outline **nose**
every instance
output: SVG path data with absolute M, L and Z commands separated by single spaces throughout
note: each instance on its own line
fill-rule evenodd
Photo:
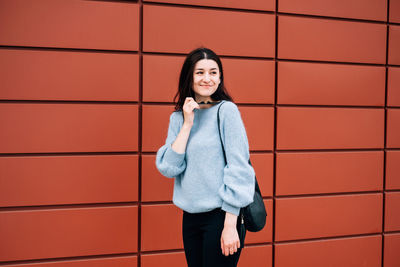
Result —
M 207 73 L 206 72 L 203 79 L 205 82 L 209 82 L 210 80 L 210 75 Z

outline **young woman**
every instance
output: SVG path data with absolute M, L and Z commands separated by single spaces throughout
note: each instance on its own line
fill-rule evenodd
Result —
M 179 97 L 175 110 L 170 116 L 168 134 L 165 144 L 158 150 L 156 158 L 156 165 L 159 171 L 166 177 L 175 178 L 174 184 L 173 203 L 183 210 L 182 234 L 186 259 L 189 267 L 231 267 L 236 266 L 244 243 L 245 232 L 240 216 L 240 208 L 249 205 L 253 200 L 255 181 L 255 175 L 254 170 L 248 162 L 249 158 L 249 148 L 246 131 L 238 108 L 229 95 L 224 85 L 224 78 L 221 60 L 212 50 L 205 48 L 199 48 L 191 52 L 186 58 L 182 67 L 179 82 L 179 88 L 175 98 Z M 226 163 L 218 130 L 217 115 L 219 109 L 221 135 L 226 155 Z

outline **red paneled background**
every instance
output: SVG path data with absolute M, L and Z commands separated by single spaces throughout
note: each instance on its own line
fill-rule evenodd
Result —
M 155 167 L 156 150 L 164 143 L 181 65 L 187 53 L 198 46 L 210 47 L 222 56 L 227 86 L 239 108 L 247 130 L 252 160 L 268 212 L 267 226 L 260 233 L 247 233 L 246 245 L 239 263 L 239 267 L 315 267 L 320 266 L 355 267 L 400 267 L 400 52 L 400 0 L 251 0 L 247 1 L 175 0 L 88 1 L 82 0 L 0 0 L 0 266 L 65 267 L 139 267 L 186 266 L 181 235 L 181 211 L 172 204 L 173 179 L 164 178 Z

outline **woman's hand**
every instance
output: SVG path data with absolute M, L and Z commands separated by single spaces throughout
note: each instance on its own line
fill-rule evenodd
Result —
M 183 107 L 184 120 L 184 124 L 192 126 L 193 125 L 194 117 L 194 109 L 200 109 L 200 107 L 196 101 L 191 97 L 186 97 Z
M 240 242 L 238 233 L 236 227 L 237 220 L 237 216 L 233 214 L 226 212 L 224 228 L 221 235 L 221 248 L 222 252 L 225 256 L 232 255 L 237 252 L 238 248 L 240 248 Z
M 184 116 L 184 122 L 175 140 L 172 144 L 172 148 L 175 152 L 180 153 L 185 153 L 187 144 L 191 129 L 193 125 L 194 117 L 194 111 L 193 113 L 194 108 L 200 108 L 199 106 L 192 97 L 187 97 L 185 100 L 182 111 Z

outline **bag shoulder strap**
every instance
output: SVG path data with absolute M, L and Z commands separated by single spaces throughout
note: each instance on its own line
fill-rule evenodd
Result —
M 226 153 L 224 148 L 224 144 L 222 139 L 220 127 L 220 112 L 219 112 L 221 107 L 223 104 L 222 102 L 218 108 L 217 112 L 217 116 L 218 130 L 221 144 L 223 152 L 224 160 L 225 158 L 225 162 L 227 165 Z M 259 192 L 260 192 L 260 189 L 257 180 L 256 176 L 255 179 L 255 190 Z M 249 164 L 252 165 L 249 157 Z

